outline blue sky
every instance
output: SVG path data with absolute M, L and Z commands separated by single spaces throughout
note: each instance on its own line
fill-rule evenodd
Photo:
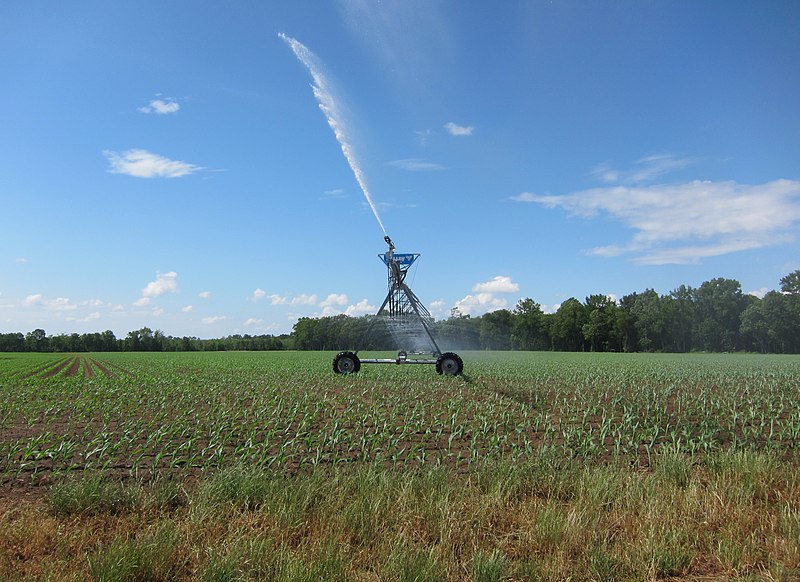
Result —
M 2 2 L 0 10 L 0 332 L 44 329 L 50 334 L 112 330 L 120 337 L 144 325 L 178 337 L 289 332 L 299 316 L 372 313 L 385 296 L 384 236 L 341 145 L 345 147 L 398 251 L 423 254 L 410 279 L 414 291 L 439 318 L 455 307 L 474 316 L 532 297 L 550 312 L 566 299 L 600 293 L 617 297 L 654 287 L 661 294 L 718 277 L 737 278 L 746 293 L 762 294 L 800 266 L 800 2 L 445 2 L 417 0 L 354 2 Z

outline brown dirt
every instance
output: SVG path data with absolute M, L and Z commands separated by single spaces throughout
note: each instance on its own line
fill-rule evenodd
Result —
M 69 377 L 73 377 L 76 376 L 79 370 L 82 359 L 80 356 L 76 356 L 72 361 L 71 365 L 65 374 Z
M 52 361 L 38 367 L 31 372 L 26 374 L 21 377 L 21 379 L 25 379 L 30 378 L 39 374 L 50 368 L 50 367 L 54 365 Z M 66 360 L 66 358 L 57 360 L 57 364 L 59 364 Z
M 84 376 L 86 378 L 92 378 L 96 375 L 91 362 L 88 358 L 82 357 L 81 358 L 83 362 Z
M 92 365 L 96 367 L 108 378 L 115 378 L 116 376 L 105 364 L 95 359 L 91 360 Z
M 51 369 L 44 374 L 44 378 L 52 378 L 66 368 L 73 361 L 72 358 L 68 358 L 63 360 L 56 366 Z

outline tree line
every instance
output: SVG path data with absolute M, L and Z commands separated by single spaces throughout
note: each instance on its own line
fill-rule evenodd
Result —
M 512 310 L 502 309 L 474 318 L 452 310 L 450 318 L 433 323 L 433 331 L 442 349 L 489 350 L 530 350 L 620 352 L 681 352 L 700 351 L 715 352 L 748 351 L 766 353 L 800 353 L 800 269 L 781 279 L 781 291 L 770 291 L 762 298 L 743 293 L 739 281 L 717 277 L 694 288 L 684 285 L 663 296 L 652 289 L 629 294 L 616 301 L 602 294 L 589 295 L 583 302 L 573 297 L 563 302 L 555 313 L 544 313 L 540 304 L 529 298 L 521 299 Z M 384 329 L 371 334 L 369 345 L 361 345 L 371 317 L 352 318 L 341 315 L 330 317 L 300 319 L 293 328 L 292 341 L 297 349 L 329 350 L 346 348 L 397 349 Z
M 761 298 L 743 293 L 739 282 L 733 279 L 719 278 L 704 282 L 698 288 L 682 285 L 668 294 L 660 295 L 652 289 L 627 295 L 617 301 L 603 294 L 589 295 L 583 302 L 573 297 L 563 302 L 555 313 L 544 313 L 540 304 L 529 298 L 521 299 L 512 310 L 503 309 L 472 318 L 453 309 L 449 318 L 434 322 L 432 330 L 442 349 L 655 352 L 683 352 L 698 351 L 717 352 L 746 351 L 766 353 L 800 353 L 800 269 L 780 279 L 780 291 L 771 291 Z M 303 350 L 373 349 L 388 350 L 397 349 L 386 329 L 373 325 L 366 345 L 362 345 L 373 316 L 353 317 L 338 315 L 328 317 L 299 319 L 289 335 L 233 335 L 218 339 L 166 336 L 160 331 L 147 328 L 129 332 L 125 338 L 116 338 L 112 332 L 47 336 L 43 329 L 25 333 L 0 333 L 0 351 L 78 352 L 115 351 L 201 351 L 298 349 Z
M 112 331 L 80 334 L 76 333 L 47 336 L 44 329 L 36 329 L 26 334 L 18 333 L 10 333 L 0 334 L 0 352 L 95 352 L 140 351 L 170 352 L 181 351 L 208 351 L 249 350 L 258 351 L 286 349 L 289 336 L 255 335 L 233 335 L 218 339 L 200 339 L 196 337 L 176 337 L 164 335 L 161 331 L 145 327 L 128 333 L 125 338 L 116 338 Z

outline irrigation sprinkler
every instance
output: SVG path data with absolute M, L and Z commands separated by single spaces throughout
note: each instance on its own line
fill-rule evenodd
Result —
M 396 253 L 394 244 L 388 235 L 383 238 L 389 246 L 389 251 L 378 255 L 387 267 L 388 294 L 375 315 L 370 321 L 361 344 L 366 346 L 376 325 L 383 324 L 388 331 L 395 345 L 400 348 L 395 358 L 359 358 L 358 351 L 341 351 L 333 360 L 333 371 L 340 374 L 358 373 L 362 364 L 394 364 L 398 365 L 421 364 L 435 365 L 438 374 L 457 375 L 463 373 L 463 361 L 456 353 L 448 352 L 442 353 L 432 333 L 433 318 L 405 281 L 409 269 L 419 257 L 419 253 Z

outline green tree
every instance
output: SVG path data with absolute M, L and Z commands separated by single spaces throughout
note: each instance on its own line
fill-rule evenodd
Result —
M 46 333 L 43 329 L 38 328 L 25 335 L 25 347 L 26 351 L 41 352 L 48 350 L 48 339 Z
M 25 350 L 25 336 L 19 332 L 11 333 L 0 334 L 0 351 L 5 352 L 20 352 Z
M 664 349 L 666 325 L 661 297 L 652 289 L 648 289 L 642 293 L 636 293 L 623 297 L 621 308 L 629 314 L 626 331 L 635 338 L 635 342 L 626 341 L 626 351 L 660 351 Z M 634 345 L 635 349 L 629 349 Z
M 606 295 L 597 294 L 587 297 L 585 306 L 586 320 L 581 329 L 585 339 L 589 344 L 591 351 L 615 351 L 620 349 L 621 344 L 616 329 L 617 317 L 616 313 L 618 308 L 615 302 Z
M 434 325 L 434 330 L 438 342 L 443 350 L 456 349 L 480 349 L 480 332 L 481 318 L 471 318 L 469 314 L 464 315 L 460 313 L 458 309 L 454 307 L 449 318 Z
M 767 293 L 760 303 L 769 339 L 769 351 L 780 353 L 800 353 L 800 295 L 786 294 L 772 291 Z
M 695 290 L 689 286 L 682 285 L 673 291 L 668 296 L 662 297 L 661 304 L 665 325 L 663 342 L 666 350 L 669 351 L 683 353 L 693 349 L 692 339 L 694 334 L 695 320 Z
M 482 349 L 493 350 L 507 350 L 511 349 L 511 341 L 513 321 L 511 312 L 506 309 L 502 309 L 484 314 L 480 319 L 480 341 Z
M 698 347 L 704 350 L 719 352 L 736 350 L 740 348 L 740 335 L 741 315 L 749 304 L 755 299 L 751 296 L 744 296 L 739 282 L 733 279 L 717 278 L 710 281 L 704 282 L 695 292 L 695 300 L 697 323 L 695 334 Z
M 740 333 L 746 349 L 754 349 L 762 353 L 768 353 L 771 349 L 770 332 L 764 312 L 763 301 L 756 301 L 747 307 L 741 315 Z
M 519 300 L 513 311 L 512 337 L 514 346 L 523 350 L 544 350 L 550 348 L 550 341 L 546 319 L 540 304 L 529 298 Z
M 551 333 L 553 341 L 554 349 L 562 351 L 585 351 L 585 338 L 583 332 L 583 327 L 587 321 L 586 309 L 582 303 L 575 298 L 569 298 L 560 305 L 552 320 Z
M 781 291 L 786 294 L 793 295 L 800 295 L 800 270 L 797 270 L 783 277 L 780 281 L 781 287 Z

